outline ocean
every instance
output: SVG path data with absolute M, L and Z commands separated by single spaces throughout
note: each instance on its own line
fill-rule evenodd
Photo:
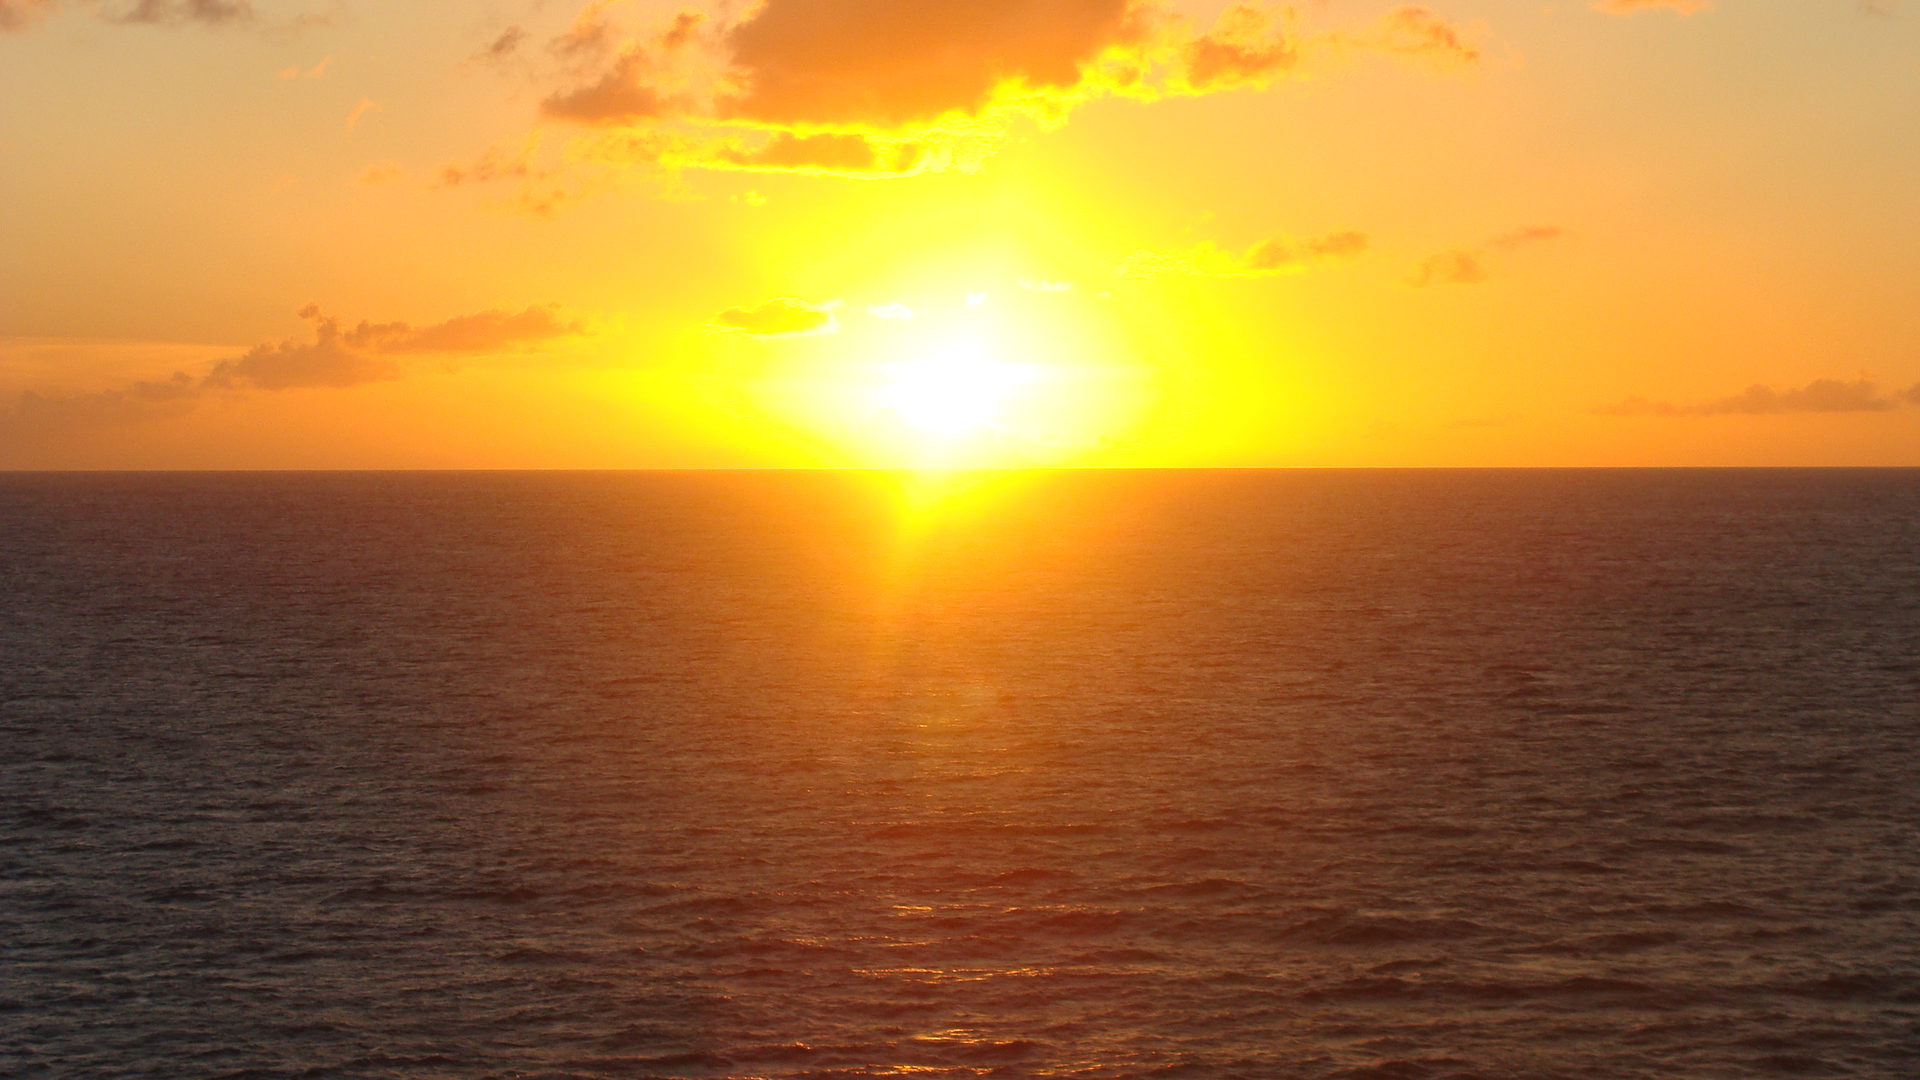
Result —
M 1042 472 L 948 478 L 842 473 L 0 474 L 0 1074 L 20 1078 L 1149 1077 L 1407 1080 L 1920 1076 L 1920 470 Z

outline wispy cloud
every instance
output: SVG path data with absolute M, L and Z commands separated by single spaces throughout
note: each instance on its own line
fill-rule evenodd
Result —
M 355 184 L 367 187 L 381 187 L 396 183 L 404 179 L 407 171 L 398 162 L 386 161 L 368 167 L 356 177 Z
M 207 395 L 317 388 L 344 388 L 401 378 L 406 372 L 402 359 L 435 355 L 475 357 L 523 352 L 585 331 L 580 323 L 562 319 L 554 306 L 533 306 L 518 312 L 490 310 L 421 327 L 402 322 L 375 323 L 364 321 L 349 327 L 310 304 L 299 315 L 312 324 L 312 336 L 259 344 L 238 355 L 217 360 L 198 377 L 181 370 L 164 380 L 138 380 L 116 388 L 86 393 L 22 393 L 12 410 L 0 412 L 0 430 L 35 430 L 136 422 L 185 413 Z
M 1736 415 L 1771 415 L 1793 413 L 1839 413 L 1884 412 L 1897 408 L 1903 402 L 1920 404 L 1920 383 L 1890 396 L 1882 393 L 1872 381 L 1862 379 L 1849 382 L 1822 378 L 1803 387 L 1780 390 L 1761 384 L 1750 385 L 1743 393 L 1691 404 L 1678 404 L 1635 396 L 1596 411 L 1602 415 L 1627 416 L 1697 417 Z
M 1437 285 L 1473 285 L 1489 279 L 1488 255 L 1509 255 L 1524 247 L 1560 238 L 1567 234 L 1558 226 L 1526 226 L 1496 237 L 1476 248 L 1464 249 L 1456 248 L 1430 256 L 1419 264 L 1407 280 L 1408 284 L 1417 287 Z
M 1420 59 L 1442 68 L 1476 65 L 1482 58 L 1481 50 L 1459 29 L 1429 9 L 1418 6 L 1406 6 L 1390 12 L 1361 34 L 1335 34 L 1331 40 L 1339 45 Z
M 324 76 L 332 61 L 331 56 L 322 59 L 310 68 L 305 69 L 295 66 L 282 69 L 277 75 L 282 79 L 288 80 L 309 79 L 318 79 Z
M 258 26 L 261 20 L 249 0 L 120 0 L 116 2 L 96 0 L 0 0 L 0 32 L 20 32 L 62 7 L 77 7 L 103 22 L 122 25 L 173 26 L 194 24 L 206 26 Z
M 814 303 L 789 297 L 782 297 L 766 301 L 754 307 L 728 309 L 715 316 L 711 325 L 720 329 L 736 331 L 759 337 L 791 336 L 832 332 L 838 328 L 833 313 L 837 302 Z M 896 314 L 889 309 L 888 316 Z
M 351 110 L 346 123 L 346 129 L 350 134 L 365 116 L 371 112 L 382 110 L 384 107 L 379 103 L 370 99 L 363 98 Z
M 1597 0 L 1592 5 L 1594 10 L 1613 15 L 1629 15 L 1648 10 L 1665 9 L 1673 11 L 1683 16 L 1709 9 L 1713 6 L 1710 0 Z
M 132 24 L 171 25 L 194 23 L 210 25 L 244 24 L 253 22 L 258 18 L 249 0 L 138 0 L 131 9 L 117 15 L 108 15 L 109 21 Z
M 477 59 L 494 63 L 501 63 L 518 54 L 532 35 L 520 25 L 510 25 L 481 50 Z
M 285 34 L 331 25 L 343 0 L 332 0 L 325 11 L 311 11 L 274 18 L 261 14 L 250 0 L 0 0 L 0 33 L 25 31 L 58 10 L 76 9 L 85 16 L 110 25 L 153 27 L 195 26 L 244 29 L 265 34 Z
M 0 32 L 20 32 L 29 28 L 54 9 L 58 0 L 0 0 Z
M 1122 277 L 1137 278 L 1202 277 L 1267 277 L 1300 272 L 1319 261 L 1356 256 L 1370 247 L 1368 235 L 1350 229 L 1305 239 L 1278 237 L 1263 240 L 1240 251 L 1223 250 L 1210 241 L 1176 252 L 1161 252 L 1143 249 L 1128 256 L 1115 270 Z

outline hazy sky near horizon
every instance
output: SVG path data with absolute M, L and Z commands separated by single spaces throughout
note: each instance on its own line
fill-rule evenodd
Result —
M 694 467 L 880 465 L 1920 465 L 1920 7 L 1900 0 L 1603 0 L 1596 2 L 1326 0 L 1294 7 L 1116 0 L 840 0 L 370 3 L 358 0 L 0 0 L 0 468 Z

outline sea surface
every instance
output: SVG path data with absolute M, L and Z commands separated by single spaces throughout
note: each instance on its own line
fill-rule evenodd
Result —
M 0 1076 L 27 1078 L 1142 1077 L 1421 1079 L 1920 1077 L 1920 471 L 1061 472 L 936 478 L 850 473 L 0 475 Z

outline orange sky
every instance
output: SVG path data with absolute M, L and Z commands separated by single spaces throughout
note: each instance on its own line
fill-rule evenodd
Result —
M 764 0 L 760 3 L 507 2 L 386 5 L 349 0 L 0 0 L 0 468 L 462 468 L 1117 465 L 1920 465 L 1920 8 L 1845 0 L 1605 0 L 1597 4 L 1466 0 L 1425 7 L 1337 0 L 1292 8 L 1114 0 Z

